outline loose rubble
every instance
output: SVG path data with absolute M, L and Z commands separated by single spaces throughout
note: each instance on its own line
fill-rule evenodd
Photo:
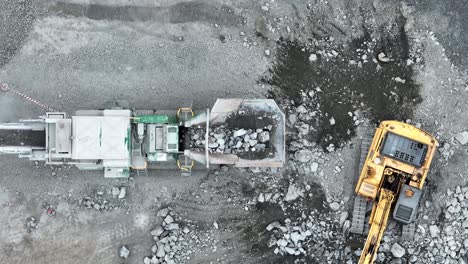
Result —
M 347 259 L 351 259 L 351 249 L 344 244 L 344 237 L 341 231 L 338 223 L 332 220 L 332 216 L 316 210 L 312 210 L 309 215 L 302 215 L 299 219 L 295 220 L 288 218 L 284 220 L 284 224 L 277 221 L 270 223 L 266 228 L 267 232 L 271 232 L 271 236 L 267 244 L 268 247 L 273 248 L 273 254 L 298 256 L 299 263 L 310 263 L 310 260 L 313 259 L 322 263 L 341 263 L 340 260 Z
M 181 219 L 170 207 L 166 207 L 159 210 L 156 215 L 162 222 L 162 224 L 154 228 L 150 233 L 155 243 L 151 248 L 152 255 L 144 258 L 143 263 L 148 264 L 166 263 L 169 264 L 184 263 L 192 252 L 189 246 L 189 239 L 188 235 L 191 231 L 191 227 L 187 225 L 182 225 Z
M 290 217 L 282 221 L 273 221 L 266 226 L 266 230 L 271 235 L 267 244 L 275 254 L 296 256 L 298 263 L 309 263 L 313 259 L 321 263 L 355 263 L 360 255 L 360 250 L 353 249 L 345 243 L 353 236 L 348 233 L 350 223 L 348 211 L 337 201 L 329 201 L 330 211 L 307 210 L 303 204 L 303 199 L 309 195 L 310 186 L 303 189 L 300 185 L 290 183 L 284 194 L 284 202 L 280 199 L 271 199 L 277 194 L 271 193 L 259 193 L 257 203 L 279 203 L 286 212 L 291 209 L 302 212 L 299 217 Z M 468 251 L 468 233 L 464 231 L 468 226 L 468 187 L 457 187 L 453 190 L 448 190 L 446 197 L 441 197 L 445 202 L 442 209 L 442 214 L 445 220 L 439 224 L 440 219 L 433 210 L 434 204 L 429 200 L 421 200 L 414 239 L 402 240 L 400 225 L 390 219 L 378 253 L 376 263 L 468 263 L 466 259 Z M 433 213 L 432 217 L 427 215 Z
M 105 190 L 98 190 L 94 196 L 86 196 L 78 201 L 78 204 L 82 207 L 89 209 L 94 209 L 98 211 L 102 211 L 106 210 L 106 211 L 121 207 L 125 205 L 125 199 L 127 191 L 126 186 L 120 187 L 113 187 L 109 189 Z
M 447 190 L 447 196 L 439 198 L 443 201 L 441 205 L 443 221 L 436 215 L 428 216 L 434 211 L 427 209 L 433 207 L 432 202 L 427 200 L 421 202 L 418 215 L 417 226 L 417 230 L 413 240 L 407 241 L 401 241 L 400 237 L 395 224 L 390 224 L 384 236 L 379 252 L 379 257 L 380 263 L 385 263 L 394 257 L 404 259 L 410 263 L 445 263 L 449 264 L 462 263 L 468 263 L 468 233 L 464 231 L 468 226 L 468 187 L 463 187 L 457 186 L 456 188 Z
M 267 127 L 264 129 L 246 129 L 242 128 L 234 129 L 228 129 L 224 126 L 219 126 L 217 127 L 210 127 L 208 142 L 208 146 L 210 153 L 220 153 L 233 154 L 247 152 L 255 152 L 262 151 L 269 147 L 270 143 L 270 135 L 272 126 Z M 205 137 L 206 130 L 203 128 L 192 129 L 191 142 L 191 148 L 202 149 L 205 147 L 206 141 Z

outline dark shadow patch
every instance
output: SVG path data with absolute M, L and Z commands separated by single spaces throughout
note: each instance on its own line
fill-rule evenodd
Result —
M 245 197 L 249 197 L 250 198 L 254 197 L 255 193 L 255 188 L 247 183 L 243 182 L 242 181 L 241 187 L 242 185 L 241 189 L 242 193 Z
M 243 17 L 234 13 L 233 9 L 227 6 L 218 6 L 194 2 L 183 2 L 172 5 L 168 7 L 162 7 L 124 6 L 114 6 L 95 4 L 87 5 L 71 3 L 59 2 L 49 8 L 51 12 L 61 15 L 66 15 L 78 17 L 85 17 L 96 20 L 110 20 L 133 21 L 152 21 L 167 22 L 177 24 L 191 22 L 206 22 L 212 24 L 217 24 L 227 26 L 232 26 L 241 25 Z
M 21 48 L 29 34 L 32 28 L 33 23 L 36 17 L 35 13 L 37 10 L 33 5 L 34 1 L 30 0 L 23 1 L 1 1 L 0 6 L 1 11 L 0 18 L 1 22 L 0 31 L 0 69 L 9 62 Z
M 304 199 L 304 206 L 310 210 L 315 209 L 319 211 L 321 213 L 325 213 L 326 215 L 329 211 L 329 209 L 323 205 L 326 200 L 325 194 L 321 186 L 317 183 L 313 182 L 308 182 L 311 187 L 310 191 L 307 193 L 311 193 L 314 194 L 310 197 L 308 194 Z
M 292 256 L 288 256 L 274 255 L 272 249 L 267 246 L 271 234 L 265 229 L 271 222 L 278 221 L 284 224 L 285 217 L 280 205 L 269 203 L 257 203 L 254 211 L 250 213 L 250 218 L 252 221 L 252 225 L 247 226 L 242 229 L 242 238 L 247 246 L 247 252 L 252 259 L 258 259 L 258 263 L 275 263 L 279 264 L 288 263 L 294 263 L 296 257 Z
M 319 111 L 307 123 L 315 129 L 308 135 L 310 139 L 316 142 L 325 148 L 332 143 L 336 146 L 341 146 L 355 135 L 355 121 L 349 113 L 360 109 L 375 123 L 388 119 L 405 120 L 412 117 L 414 107 L 422 101 L 419 95 L 419 87 L 413 79 L 414 73 L 412 67 L 406 65 L 409 57 L 409 48 L 408 39 L 403 28 L 406 21 L 401 18 L 396 21 L 393 29 L 383 37 L 373 42 L 370 34 L 366 34 L 361 38 L 354 40 L 346 46 L 335 47 L 338 56 L 331 56 L 321 52 L 322 47 L 307 47 L 296 41 L 279 41 L 276 61 L 270 69 L 270 76 L 261 80 L 273 86 L 270 96 L 279 101 L 286 100 L 298 106 L 304 103 L 309 106 L 310 111 Z M 378 55 L 383 52 L 392 60 L 388 62 L 378 61 Z M 317 61 L 308 61 L 311 53 L 317 54 Z M 335 121 L 335 125 L 329 124 L 332 116 Z M 327 53 L 331 52 L 332 48 L 328 48 Z M 363 57 L 367 56 L 366 63 Z M 307 94 L 312 91 L 311 95 Z

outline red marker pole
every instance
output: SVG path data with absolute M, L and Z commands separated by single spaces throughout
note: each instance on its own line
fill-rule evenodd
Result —
M 43 104 L 36 100 L 14 89 L 11 89 L 7 83 L 0 83 L 0 90 L 6 92 L 8 91 L 13 93 L 21 97 L 26 100 L 31 102 L 43 108 L 47 111 L 49 111 L 54 112 L 55 110 L 47 105 Z

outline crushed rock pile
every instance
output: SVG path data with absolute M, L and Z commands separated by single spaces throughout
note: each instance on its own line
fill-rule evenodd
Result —
M 394 229 L 384 236 L 381 247 L 379 251 L 378 260 L 383 263 L 392 258 L 401 258 L 400 263 L 431 263 L 458 264 L 464 264 L 468 262 L 468 187 L 463 187 L 457 186 L 456 188 L 447 190 L 445 201 L 441 206 L 443 206 L 442 211 L 443 220 L 434 215 L 429 217 L 434 206 L 431 201 L 426 201 L 420 204 L 420 209 L 418 214 L 417 231 L 413 241 L 406 242 L 402 242 L 402 248 L 395 246 L 399 238 Z
M 229 129 L 224 126 L 219 126 L 212 128 L 210 127 L 209 131 L 208 146 L 210 153 L 220 153 L 233 154 L 245 152 L 250 152 L 261 151 L 269 146 L 271 130 L 273 126 L 269 126 L 265 129 L 244 129 L 246 128 Z M 191 148 L 200 149 L 204 149 L 206 142 L 206 130 L 203 128 L 194 128 L 192 130 L 190 146 Z
M 282 223 L 276 221 L 269 224 L 266 228 L 267 231 L 272 232 L 271 238 L 268 242 L 268 247 L 273 248 L 275 254 L 299 256 L 305 258 L 302 260 L 311 259 L 325 263 L 334 263 L 352 258 L 351 253 L 351 248 L 345 245 L 344 240 L 344 236 L 339 227 L 338 223 L 334 222 L 331 216 L 315 210 L 308 215 L 303 214 L 300 219 L 292 220 L 288 218 Z
M 160 263 L 173 264 L 185 263 L 189 256 L 193 253 L 190 246 L 189 233 L 192 231 L 189 225 L 182 226 L 180 217 L 169 207 L 161 209 L 157 212 L 157 216 L 163 220 L 161 225 L 153 229 L 150 233 L 156 243 L 151 247 L 152 255 L 144 258 L 143 263 L 146 264 L 156 264 Z
M 83 198 L 78 201 L 78 205 L 85 208 L 91 209 L 93 208 L 98 211 L 108 210 L 112 210 L 112 209 L 121 207 L 125 203 L 124 200 L 128 189 L 124 186 L 121 187 L 117 187 L 109 188 L 105 190 L 98 190 L 93 197 L 87 196 Z M 113 197 L 106 197 L 105 195 Z
M 306 210 L 303 199 L 311 195 L 307 189 L 291 184 L 287 191 L 279 196 L 271 193 L 261 193 L 256 200 L 260 203 L 276 203 L 281 205 L 287 217 L 284 221 L 272 221 L 265 229 L 271 235 L 267 245 L 276 254 L 287 256 L 295 256 L 298 263 L 355 263 L 361 254 L 361 249 L 351 248 L 347 242 L 351 236 L 348 232 L 350 224 L 348 213 L 345 208 L 335 201 L 328 204 L 329 210 Z M 401 226 L 394 221 L 390 219 L 376 258 L 376 263 L 429 263 L 462 264 L 468 263 L 468 224 L 468 187 L 457 187 L 448 191 L 443 199 L 441 219 L 433 211 L 435 206 L 428 200 L 421 202 L 418 214 L 414 239 L 409 241 L 401 239 Z M 291 210 L 300 212 L 300 216 L 287 214 Z
M 272 249 L 274 254 L 286 256 L 296 256 L 298 263 L 345 263 L 354 259 L 352 249 L 345 243 L 346 235 L 346 231 L 349 227 L 348 213 L 344 211 L 340 211 L 341 206 L 338 202 L 333 202 L 328 205 L 330 210 L 325 209 L 321 210 L 308 208 L 305 204 L 304 200 L 308 197 L 313 197 L 316 195 L 309 185 L 302 186 L 298 184 L 294 184 L 290 183 L 287 189 L 279 195 L 277 192 L 260 193 L 257 199 L 258 203 L 271 203 L 280 205 L 288 218 L 283 221 L 274 221 L 267 225 L 266 230 L 271 235 L 266 245 Z M 297 217 L 297 212 L 301 213 Z

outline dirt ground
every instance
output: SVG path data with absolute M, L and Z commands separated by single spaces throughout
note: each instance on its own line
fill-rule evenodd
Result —
M 151 255 L 152 237 L 149 232 L 162 221 L 155 215 L 159 209 L 169 206 L 188 224 L 194 227 L 189 245 L 193 249 L 185 263 L 346 263 L 336 259 L 305 258 L 276 254 L 267 245 L 271 235 L 265 228 L 272 222 L 298 219 L 312 211 L 334 222 L 340 217 L 329 212 L 329 203 L 340 202 L 341 211 L 351 207 L 358 140 L 381 120 L 394 119 L 413 123 L 436 135 L 445 152 L 439 151 L 430 173 L 424 199 L 434 202 L 434 210 L 427 215 L 436 223 L 449 189 L 468 185 L 468 146 L 459 144 L 454 137 L 468 128 L 468 2 L 461 0 L 433 1 L 401 1 L 321 0 L 299 1 L 275 0 L 260 1 L 242 0 L 191 1 L 135 0 L 72 0 L 66 1 L 0 0 L 0 81 L 57 110 L 71 114 L 80 109 L 100 109 L 109 100 L 127 100 L 134 109 L 172 109 L 191 106 L 195 109 L 210 107 L 217 98 L 274 98 L 288 117 L 309 96 L 307 103 L 317 115 L 309 121 L 311 132 L 303 138 L 292 125 L 288 125 L 287 147 L 288 153 L 284 168 L 277 171 L 200 169 L 189 178 L 182 178 L 177 171 L 161 170 L 123 180 L 105 179 L 101 172 L 80 171 L 72 167 L 52 167 L 11 156 L 0 156 L 0 263 L 143 263 L 144 257 Z M 13 94 L 1 92 L 0 122 L 11 122 L 44 114 L 45 110 Z M 258 197 L 265 192 L 285 196 L 291 183 L 307 187 L 306 195 L 293 203 L 258 203 Z M 314 171 L 295 160 L 295 142 L 300 142 L 314 153 L 319 169 Z M 86 209 L 81 202 L 87 197 L 104 199 L 115 207 L 111 210 Z M 127 187 L 126 199 L 118 199 L 109 194 L 111 187 Z M 118 250 L 125 244 L 131 251 L 128 259 L 120 258 Z M 37 219 L 37 228 L 32 231 L 27 228 L 30 217 Z M 46 215 L 48 205 L 56 209 L 56 216 Z M 378 58 L 382 52 L 391 60 L 383 64 Z

